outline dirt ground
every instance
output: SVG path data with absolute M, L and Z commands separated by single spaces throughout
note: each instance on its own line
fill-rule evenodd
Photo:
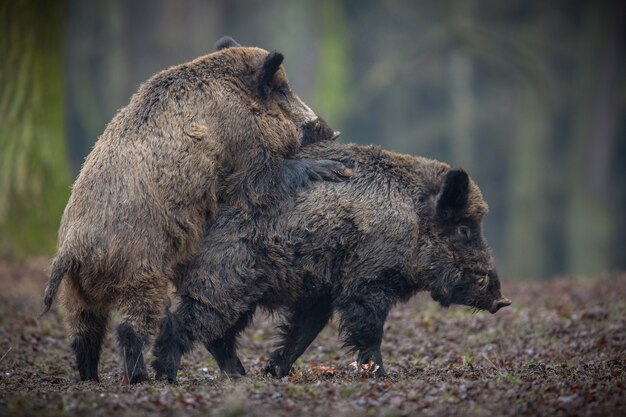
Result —
M 414 415 L 437 416 L 461 415 L 560 416 L 626 416 L 626 273 L 614 273 L 588 280 L 556 279 L 539 283 L 507 283 L 503 292 L 514 301 L 513 306 L 494 315 L 472 312 L 464 307 L 441 308 L 424 293 L 392 310 L 385 329 L 383 353 L 389 375 L 382 379 L 359 374 L 349 365 L 354 358 L 343 351 L 337 338 L 337 324 L 334 320 L 297 363 L 289 377 L 277 380 L 261 375 L 260 370 L 272 348 L 274 329 L 271 317 L 258 313 L 255 323 L 242 337 L 240 355 L 249 375 L 237 381 L 222 377 L 210 355 L 199 347 L 184 360 L 177 385 L 152 381 L 134 386 L 122 385 L 112 331 L 107 338 L 100 366 L 101 383 L 77 383 L 71 352 L 64 334 L 61 312 L 56 308 L 42 320 L 38 318 L 46 275 L 47 261 L 37 260 L 24 263 L 0 262 L 0 416 L 122 416 L 126 415 L 149 416 L 240 416 L 301 415 L 324 416 L 391 416 Z

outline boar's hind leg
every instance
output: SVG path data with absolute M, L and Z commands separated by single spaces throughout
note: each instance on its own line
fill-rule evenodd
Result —
M 146 276 L 146 279 L 142 279 L 140 284 L 128 291 L 129 296 L 124 298 L 120 304 L 120 311 L 123 317 L 117 328 L 118 343 L 122 360 L 124 380 L 132 384 L 142 382 L 148 379 L 148 375 L 143 356 L 143 350 L 149 343 L 151 338 L 156 332 L 161 317 L 164 310 L 167 293 L 167 281 L 157 276 Z
M 358 353 L 357 362 L 360 370 L 362 365 L 371 361 L 377 366 L 376 375 L 381 376 L 386 375 L 380 350 L 382 341 L 384 323 L 389 310 L 389 304 L 384 294 L 370 294 L 364 297 L 350 297 L 338 303 L 337 307 L 341 314 L 340 330 L 344 337 L 345 346 Z
M 128 322 L 124 322 L 118 325 L 117 330 L 118 341 L 122 358 L 123 370 L 123 380 L 129 383 L 137 383 L 142 382 L 148 379 L 148 375 L 145 366 L 143 358 L 143 349 L 148 339 L 139 336 Z
M 300 357 L 328 322 L 332 314 L 332 309 L 330 297 L 324 297 L 296 308 L 291 311 L 284 325 L 280 326 L 282 340 L 279 348 L 272 353 L 263 371 L 276 377 L 281 378 L 288 375 L 294 362 Z
M 255 271 L 251 268 L 254 264 L 254 258 L 248 244 L 238 237 L 238 231 L 215 236 L 207 250 L 202 249 L 197 262 L 202 266 L 193 269 L 188 273 L 184 287 L 179 289 L 180 303 L 171 318 L 175 328 L 174 337 L 168 337 L 162 330 L 156 341 L 154 349 L 156 358 L 152 365 L 158 376 L 165 375 L 171 381 L 175 380 L 182 355 L 190 351 L 196 341 L 202 342 L 208 349 L 214 349 L 220 356 L 219 347 L 213 345 L 215 341 L 224 339 L 232 328 L 239 324 L 247 324 L 247 320 L 241 318 L 252 311 L 263 294 L 263 289 L 254 284 Z M 227 345 L 234 344 L 237 332 L 235 331 L 228 341 Z
M 237 348 L 237 341 L 238 335 L 250 324 L 255 310 L 251 311 L 243 314 L 239 320 L 232 328 L 228 330 L 224 337 L 209 343 L 205 343 L 206 348 L 214 357 L 222 373 L 229 376 L 244 376 L 246 372 L 236 352 Z
M 67 308 L 68 314 L 67 318 L 72 336 L 72 348 L 75 354 L 77 366 L 81 381 L 91 380 L 98 381 L 98 366 L 103 338 L 106 331 L 108 319 L 108 313 L 104 312 L 96 312 L 85 310 L 76 306 L 72 306 L 75 308 Z
M 168 314 L 167 319 L 161 326 L 161 330 L 154 346 L 154 354 L 156 358 L 152 364 L 158 380 L 164 375 L 171 382 L 175 382 L 182 356 L 190 351 L 196 341 L 202 342 L 215 357 L 218 364 L 226 373 L 239 374 L 245 372 L 234 350 L 236 343 L 236 337 L 239 332 L 238 325 L 243 330 L 250 320 L 245 317 L 246 313 L 242 316 L 231 311 L 224 312 L 219 312 L 203 302 L 187 296 L 183 293 L 178 309 L 172 314 Z M 219 297 L 214 294 L 214 298 Z M 249 303 L 254 307 L 254 303 Z M 219 362 L 223 360 L 223 365 Z

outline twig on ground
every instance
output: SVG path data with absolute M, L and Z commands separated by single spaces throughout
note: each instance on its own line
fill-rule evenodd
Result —
M 13 348 L 13 346 L 10 346 L 9 348 L 0 359 L 0 362 L 4 359 Z

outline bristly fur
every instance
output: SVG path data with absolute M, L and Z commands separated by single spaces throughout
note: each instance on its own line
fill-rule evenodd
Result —
M 59 253 L 52 264 L 50 277 L 44 294 L 44 308 L 41 314 L 43 316 L 50 310 L 64 276 L 71 270 L 76 268 L 73 264 L 72 260 L 67 256 Z
M 359 364 L 374 361 L 379 376 L 385 373 L 380 348 L 385 320 L 391 307 L 397 302 L 407 300 L 418 291 L 425 290 L 443 305 L 462 304 L 489 310 L 500 296 L 500 286 L 491 253 L 482 236 L 481 223 L 487 207 L 478 188 L 464 172 L 432 160 L 387 152 L 375 146 L 364 147 L 326 142 L 304 147 L 300 154 L 301 159 L 336 159 L 354 171 L 354 176 L 342 183 L 323 182 L 300 191 L 295 198 L 285 194 L 276 204 L 253 216 L 234 205 L 221 204 L 217 221 L 207 229 L 198 253 L 180 272 L 186 278 L 186 285 L 180 290 L 181 302 L 175 314 L 182 325 L 178 337 L 201 341 L 209 345 L 227 336 L 235 324 L 257 306 L 270 311 L 286 312 L 284 323 L 279 328 L 281 343 L 270 356 L 265 371 L 277 377 L 287 376 L 291 367 L 325 325 L 335 310 L 340 316 L 340 328 L 345 346 L 356 352 Z M 489 286 L 480 287 L 478 279 L 485 270 L 490 274 Z M 167 361 L 170 354 L 157 343 L 158 360 Z M 457 230 L 461 225 L 474 231 L 471 238 Z M 295 174 L 290 182 L 299 184 L 299 176 Z
M 217 45 L 220 51 L 162 71 L 145 82 L 133 96 L 129 104 L 112 119 L 88 156 L 74 185 L 59 228 L 57 253 L 44 297 L 44 311 L 49 311 L 59 287 L 81 379 L 97 379 L 97 364 L 103 333 L 101 322 L 106 323 L 112 310 L 117 309 L 121 316 L 118 338 L 123 357 L 123 371 L 131 383 L 144 380 L 145 366 L 138 342 L 145 346 L 156 332 L 166 306 L 169 281 L 178 287 L 184 285 L 184 276 L 174 276 L 176 266 L 187 263 L 196 251 L 206 225 L 215 219 L 218 201 L 233 205 L 253 217 L 266 206 L 275 206 L 286 194 L 317 180 L 338 180 L 350 174 L 340 162 L 297 159 L 296 154 L 302 143 L 333 139 L 332 130 L 289 89 L 280 53 L 240 46 L 230 38 L 223 38 Z M 311 133 L 310 123 L 322 124 L 321 128 Z M 129 370 L 129 359 L 138 362 Z

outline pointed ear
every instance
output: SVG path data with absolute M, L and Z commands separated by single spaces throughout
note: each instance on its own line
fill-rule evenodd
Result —
M 221 38 L 215 43 L 215 50 L 217 51 L 221 51 L 219 50 L 235 47 L 240 47 L 241 45 L 235 41 L 232 37 L 226 36 L 225 36 Z
M 455 217 L 466 205 L 468 201 L 469 191 L 469 178 L 467 173 L 462 169 L 451 169 L 446 175 L 441 190 L 437 199 L 437 205 L 436 209 L 439 217 L 445 220 L 449 220 Z
M 271 82 L 275 74 L 278 70 L 283 61 L 284 57 L 280 52 L 272 51 L 265 59 L 258 77 L 258 86 L 261 97 L 265 99 L 269 96 Z

